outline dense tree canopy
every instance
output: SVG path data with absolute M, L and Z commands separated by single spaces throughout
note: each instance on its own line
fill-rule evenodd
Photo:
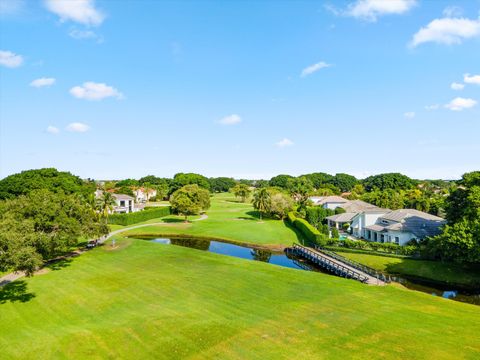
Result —
M 29 194 L 32 190 L 45 189 L 54 192 L 61 192 L 67 194 L 80 194 L 84 196 L 94 192 L 95 188 L 95 183 L 84 181 L 68 172 L 60 172 L 53 168 L 43 168 L 45 169 L 30 170 L 24 171 L 20 173 L 8 176 L 0 181 L 0 199 L 12 199 L 20 195 L 24 195 Z
M 250 195 L 251 191 L 248 185 L 244 184 L 236 184 L 231 190 L 236 197 L 240 197 L 242 202 L 245 202 L 249 195 Z
M 454 190 L 446 200 L 446 211 L 448 223 L 444 228 L 443 232 L 439 235 L 427 240 L 426 247 L 429 254 L 445 260 L 452 260 L 458 262 L 480 263 L 480 171 L 464 174 L 460 183 L 462 186 Z
M 314 188 L 317 189 L 325 187 L 325 185 L 330 184 L 334 185 L 333 184 L 334 176 L 331 175 L 326 173 L 321 172 L 317 172 L 315 173 L 307 174 L 301 176 L 308 178 L 311 182 Z
M 351 191 L 354 186 L 358 183 L 358 181 L 354 176 L 347 174 L 341 173 L 337 173 L 334 177 L 331 183 L 343 192 L 347 192 Z
M 236 181 L 232 178 L 224 177 L 219 177 L 215 178 L 209 178 L 211 192 L 227 192 L 236 185 Z
M 287 175 L 281 174 L 283 175 L 278 175 L 270 179 L 269 184 L 269 186 L 274 187 L 278 187 L 286 189 L 288 186 L 288 182 L 294 179 L 294 177 L 289 175 Z
M 35 190 L 28 194 L 11 200 L 0 201 L 0 270 L 21 270 L 30 275 L 45 261 L 67 252 L 71 247 L 76 245 L 81 237 L 86 239 L 103 235 L 109 232 L 106 223 L 94 209 L 77 195 L 66 195 L 60 192 L 54 193 L 47 190 Z
M 126 179 L 116 182 L 115 187 L 120 188 L 138 186 L 140 185 L 139 181 L 134 179 Z
M 202 188 L 209 190 L 211 189 L 209 180 L 204 176 L 199 174 L 193 173 L 178 173 L 175 174 L 170 187 L 170 194 L 181 188 L 186 185 L 195 184 Z
M 398 173 L 386 173 L 367 177 L 362 182 L 364 186 L 367 191 L 371 191 L 375 189 L 382 190 L 392 189 L 395 190 L 405 190 L 413 188 L 417 182 L 405 175 Z

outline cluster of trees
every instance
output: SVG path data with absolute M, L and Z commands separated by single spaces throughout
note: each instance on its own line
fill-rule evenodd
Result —
M 480 171 L 473 172 L 464 174 L 458 188 L 453 191 L 446 199 L 445 204 L 446 216 L 448 223 L 444 228 L 441 234 L 426 240 L 423 245 L 425 253 L 429 256 L 443 260 L 453 261 L 463 263 L 480 263 Z
M 11 199 L 0 201 L 0 271 L 12 270 L 25 271 L 27 275 L 31 275 L 43 262 L 65 253 L 78 243 L 81 238 L 99 237 L 108 233 L 108 229 L 106 223 L 99 212 L 79 194 L 66 194 L 58 189 L 38 189 Z
M 254 209 L 258 211 L 260 216 L 260 220 L 264 216 L 268 216 L 276 218 L 282 219 L 286 218 L 289 212 L 293 210 L 294 206 L 294 203 L 292 199 L 289 195 L 274 188 L 268 188 L 265 187 L 257 189 L 254 193 L 252 202 Z

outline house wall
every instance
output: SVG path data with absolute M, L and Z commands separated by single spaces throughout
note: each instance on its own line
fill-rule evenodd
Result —
M 388 242 L 395 243 L 395 237 L 399 237 L 399 245 L 406 245 L 412 238 L 416 238 L 413 234 L 409 232 L 395 231 L 389 231 L 385 233 L 389 238 L 388 237 Z

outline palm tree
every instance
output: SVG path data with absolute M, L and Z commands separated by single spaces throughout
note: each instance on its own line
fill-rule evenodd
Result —
M 258 210 L 260 214 L 260 220 L 262 220 L 262 213 L 266 213 L 270 211 L 270 207 L 271 203 L 270 194 L 266 188 L 262 188 L 260 189 L 254 193 L 253 203 L 254 209 Z
M 108 192 L 103 192 L 103 193 L 101 197 L 97 199 L 98 208 L 99 208 L 101 215 L 102 213 L 105 218 L 107 218 L 109 213 L 113 208 L 116 204 L 116 201 L 112 193 Z

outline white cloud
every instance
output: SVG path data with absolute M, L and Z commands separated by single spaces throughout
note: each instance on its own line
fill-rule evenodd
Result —
M 281 148 L 291 146 L 295 144 L 291 141 L 291 140 L 287 138 L 283 138 L 283 139 L 276 143 L 276 146 Z
M 13 68 L 21 66 L 23 63 L 23 57 L 10 51 L 6 51 L 0 50 L 0 65 L 2 65 L 6 67 Z
M 33 80 L 30 84 L 30 86 L 38 88 L 48 86 L 50 86 L 54 84 L 56 80 L 55 78 L 38 78 L 40 79 Z
M 46 131 L 51 134 L 57 134 L 61 131 L 57 128 L 58 127 L 52 126 L 51 125 L 47 127 Z
M 453 82 L 451 85 L 451 89 L 459 91 L 457 90 L 463 90 L 465 86 L 464 84 Z
M 453 111 L 462 111 L 462 110 L 474 107 L 477 103 L 477 101 L 469 98 L 464 98 L 458 97 L 454 99 L 449 103 L 445 105 L 445 107 Z
M 233 114 L 226 116 L 219 120 L 218 122 L 223 125 L 232 125 L 240 123 L 242 120 L 240 116 L 236 114 Z
M 410 42 L 410 46 L 415 47 L 423 43 L 432 42 L 449 45 L 462 43 L 463 40 L 475 37 L 480 36 L 480 19 L 474 20 L 463 18 L 451 18 L 447 17 L 447 18 L 436 19 L 430 22 L 426 27 L 422 27 L 413 37 L 412 41 Z
M 480 75 L 476 75 L 464 74 L 464 82 L 470 84 L 475 84 L 480 85 Z
M 67 131 L 74 132 L 82 133 L 87 132 L 90 128 L 87 124 L 76 122 L 72 123 L 70 123 L 66 128 Z
M 373 22 L 377 20 L 379 16 L 397 14 L 403 14 L 407 12 L 415 6 L 417 2 L 416 0 L 358 0 L 355 2 L 350 4 L 345 11 L 335 11 L 345 16 L 349 16 Z
M 304 77 L 309 75 L 320 70 L 321 69 L 330 67 L 332 65 L 322 61 L 315 64 L 309 66 L 303 69 L 301 73 L 301 77 Z
M 62 22 L 70 20 L 79 23 L 86 25 L 100 25 L 103 21 L 105 17 L 104 14 L 95 8 L 95 0 L 44 0 L 45 5 L 48 10 L 59 16 Z
M 101 100 L 105 98 L 112 97 L 119 99 L 124 99 L 124 95 L 115 88 L 102 83 L 89 82 L 85 82 L 82 86 L 76 86 L 70 89 L 70 94 L 75 97 L 80 99 L 93 100 Z
M 432 104 L 434 105 L 429 105 L 425 106 L 425 109 L 428 111 L 436 110 L 439 109 L 440 105 L 438 104 Z
M 98 43 L 102 43 L 104 39 L 103 38 L 102 36 L 98 34 L 91 30 L 85 30 L 73 29 L 67 34 L 74 39 L 79 40 L 83 40 L 90 39 L 97 40 Z
M 404 112 L 404 117 L 410 119 L 414 118 L 416 114 L 414 113 L 416 112 L 406 112 L 405 114 Z

